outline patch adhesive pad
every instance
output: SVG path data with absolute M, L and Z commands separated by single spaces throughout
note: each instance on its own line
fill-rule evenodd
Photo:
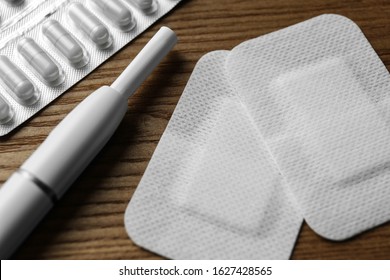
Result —
M 285 259 L 289 258 L 302 222 L 302 217 L 286 185 L 245 107 L 232 89 L 225 74 L 225 61 L 229 52 L 221 51 L 207 54 L 199 61 L 146 171 L 127 209 L 125 216 L 126 229 L 132 239 L 136 244 L 166 257 L 177 259 Z
M 387 221 L 390 217 L 390 130 L 389 105 L 390 79 L 388 72 L 358 27 L 349 19 L 335 15 L 323 15 L 285 29 L 245 42 L 234 49 L 228 57 L 227 66 L 228 76 L 240 99 L 247 108 L 296 198 L 306 220 L 311 228 L 323 237 L 334 240 L 343 240 Z
M 323 15 L 276 32 L 245 42 L 232 50 L 209 53 L 199 61 L 146 171 L 127 209 L 125 217 L 126 229 L 135 243 L 159 254 L 173 259 L 289 259 L 303 218 L 316 233 L 330 240 L 344 240 L 390 220 L 390 103 L 390 77 L 387 70 L 358 27 L 347 18 L 336 15 Z

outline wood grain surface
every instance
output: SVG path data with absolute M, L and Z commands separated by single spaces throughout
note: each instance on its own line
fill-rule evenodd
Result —
M 0 139 L 0 181 L 4 182 L 31 154 L 61 120 L 90 93 L 103 85 L 111 84 L 157 30 L 163 25 L 167 25 L 177 32 L 180 42 L 129 102 L 128 112 L 118 130 L 108 144 L 75 183 L 69 191 L 31 235 L 13 257 L 17 259 L 160 259 L 158 255 L 142 249 L 133 244 L 126 234 L 123 223 L 124 211 L 148 164 L 196 63 L 202 55 L 214 50 L 231 49 L 241 42 L 291 25 L 324 13 L 336 13 L 349 17 L 359 25 L 388 69 L 390 69 L 390 1 L 380 0 L 343 1 L 335 0 L 330 1 L 278 0 L 269 1 L 245 0 L 185 0 L 177 8 L 70 90 L 13 133 Z M 297 259 L 390 259 L 390 224 L 387 223 L 345 242 L 329 242 L 316 235 L 305 223 L 302 228 L 292 258 Z

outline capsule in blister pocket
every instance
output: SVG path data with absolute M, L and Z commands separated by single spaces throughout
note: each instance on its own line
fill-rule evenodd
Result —
M 24 59 L 26 63 L 30 66 L 33 71 L 41 80 L 41 81 L 50 86 L 57 86 L 64 82 L 64 75 L 61 67 L 31 38 L 25 37 L 19 41 L 17 47 L 18 51 Z
M 83 4 L 76 2 L 69 4 L 68 13 L 69 17 L 72 21 L 76 27 L 80 28 L 97 46 L 97 47 L 101 49 L 106 49 L 112 46 L 112 40 L 111 35 L 106 26 L 93 14 L 88 10 L 87 10 Z
M 130 9 L 123 4 L 120 0 L 113 0 L 109 1 L 103 0 L 90 0 L 90 3 L 98 8 L 100 12 L 104 14 L 108 20 L 114 24 L 114 26 L 125 32 L 132 30 L 136 26 L 136 22 Z
M 39 98 L 39 94 L 37 90 L 34 85 L 27 77 L 14 63 L 10 61 L 8 57 L 0 55 L 0 78 L 2 82 L 5 86 L 7 90 L 14 99 L 23 105 L 31 105 L 37 102 Z
M 146 14 L 151 14 L 157 11 L 158 7 L 158 4 L 156 0 L 126 0 L 130 3 L 134 5 L 139 9 Z
M 26 1 L 22 0 L 3 0 L 8 3 L 7 4 L 14 6 L 18 6 L 24 3 Z
M 0 124 L 5 124 L 10 121 L 13 117 L 14 113 L 11 107 L 5 99 L 0 95 Z
M 45 22 L 42 26 L 42 32 L 45 36 L 69 63 L 71 65 L 76 68 L 80 68 L 86 65 L 89 61 L 89 57 L 86 51 L 82 45 L 56 20 L 50 19 Z

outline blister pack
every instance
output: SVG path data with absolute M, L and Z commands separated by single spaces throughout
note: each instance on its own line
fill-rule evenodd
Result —
M 246 42 L 233 49 L 228 59 L 227 70 L 232 85 L 250 114 L 295 196 L 306 220 L 311 228 L 323 237 L 334 240 L 343 240 L 390 220 L 390 168 L 390 77 L 387 70 L 357 25 L 347 18 L 336 15 L 323 15 L 290 27 Z
M 225 71 L 225 62 L 229 52 L 225 51 L 208 53 L 198 62 L 148 167 L 126 211 L 125 218 L 126 229 L 132 239 L 136 244 L 167 257 L 175 259 L 288 259 L 292 250 L 302 222 L 302 218 L 286 185 L 265 145 L 261 142 L 261 136 L 238 97 L 229 84 Z
M 50 1 L 46 0 L 30 2 L 26 0 L 13 8 L 20 7 L 20 12 L 15 14 L 1 30 L 0 53 L 0 136 L 7 134 L 36 113 L 88 74 L 141 33 L 180 2 L 181 0 L 60 0 Z

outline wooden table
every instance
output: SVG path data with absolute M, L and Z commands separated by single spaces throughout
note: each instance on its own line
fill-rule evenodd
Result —
M 109 84 L 116 78 L 143 46 L 162 25 L 167 25 L 177 32 L 180 42 L 172 53 L 166 58 L 133 98 L 129 99 L 129 110 L 118 130 L 108 144 L 75 183 L 70 190 L 43 221 L 13 257 L 20 259 L 157 259 L 161 257 L 135 246 L 126 234 L 123 224 L 124 211 L 142 176 L 196 63 L 202 55 L 214 50 L 231 49 L 241 42 L 288 26 L 324 13 L 337 13 L 349 17 L 359 25 L 389 70 L 390 64 L 390 2 L 382 0 L 347 1 L 291 0 L 258 1 L 254 0 L 185 0 L 177 8 L 136 40 L 114 56 L 90 75 L 13 133 L 0 139 L 0 181 L 4 182 L 38 146 L 62 119 L 91 92 L 103 85 Z M 388 223 L 345 242 L 335 243 L 320 238 L 304 223 L 292 257 L 294 259 L 390 259 L 390 224 Z

